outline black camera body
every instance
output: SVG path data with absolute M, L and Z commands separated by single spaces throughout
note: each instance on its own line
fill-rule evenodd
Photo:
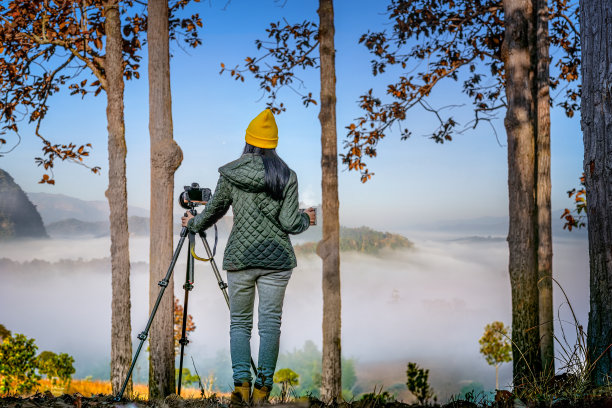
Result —
M 184 190 L 179 196 L 179 203 L 183 208 L 187 209 L 191 209 L 203 204 L 205 204 L 210 200 L 211 194 L 211 190 L 208 188 L 203 188 L 199 186 L 199 184 L 194 182 L 189 186 L 184 186 Z

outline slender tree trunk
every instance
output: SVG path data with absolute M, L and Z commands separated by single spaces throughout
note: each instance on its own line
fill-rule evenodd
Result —
M 611 380 L 612 374 L 612 276 L 612 27 L 612 3 L 608 0 L 580 0 L 580 18 L 582 53 L 581 73 L 583 78 L 581 103 L 582 127 L 584 139 L 584 168 L 587 205 L 590 271 L 590 309 L 588 327 L 588 342 L 589 362 L 593 363 L 599 358 L 592 373 L 592 379 L 597 386 L 603 386 Z
M 171 111 L 169 52 L 168 5 L 167 0 L 150 0 L 148 4 L 148 25 L 147 36 L 149 47 L 148 53 L 149 77 L 149 126 L 151 149 L 150 262 L 150 273 L 149 296 L 151 311 L 159 292 L 158 284 L 166 273 L 172 258 L 173 248 L 173 214 L 174 174 L 182 160 L 182 152 L 173 139 L 173 131 Z M 175 367 L 173 329 L 174 284 L 171 278 L 151 328 L 150 353 L 149 398 L 162 398 L 175 392 Z
M 131 342 L 130 297 L 130 279 L 129 243 L 127 205 L 126 158 L 127 150 L 125 140 L 124 111 L 123 95 L 124 91 L 121 24 L 118 0 L 112 0 L 105 3 L 104 10 L 106 17 L 105 23 L 106 41 L 105 73 L 107 81 L 107 107 L 109 170 L 109 185 L 106 194 L 110 209 L 111 262 L 112 276 L 111 359 L 111 381 L 113 394 L 118 392 L 128 372 L 132 356 Z M 131 380 L 126 390 L 128 396 L 132 391 Z
M 509 229 L 508 239 L 509 247 L 509 270 L 512 292 L 512 323 L 514 386 L 519 388 L 531 373 L 540 374 L 541 358 L 539 346 L 539 314 L 538 269 L 537 252 L 538 248 L 536 194 L 535 144 L 533 83 L 534 73 L 532 68 L 533 50 L 530 39 L 534 38 L 533 9 L 531 0 L 504 0 L 505 26 L 505 45 L 507 52 L 505 59 L 507 110 L 505 120 L 508 142 Z
M 547 0 L 535 0 L 536 8 L 535 18 L 536 34 L 536 96 L 536 160 L 537 172 L 536 176 L 537 190 L 538 246 L 537 261 L 538 259 L 539 319 L 540 324 L 539 331 L 541 341 L 540 345 L 542 361 L 542 368 L 547 375 L 554 375 L 553 303 L 552 276 L 552 238 L 551 219 L 550 132 L 549 57 L 548 7 Z
M 340 278 L 339 237 L 339 213 L 337 159 L 336 107 L 336 91 L 333 0 L 320 0 L 318 12 L 320 20 L 319 29 L 320 53 L 321 66 L 320 70 L 321 80 L 321 109 L 319 115 L 322 132 L 321 136 L 322 150 L 322 189 L 323 237 L 316 251 L 323 261 L 323 277 L 322 281 L 323 295 L 323 345 L 321 395 L 322 400 L 328 403 L 341 400 L 342 391 L 341 376 L 341 301 Z
M 495 389 L 497 390 L 499 389 L 498 374 L 499 368 L 499 364 L 497 364 L 495 365 L 496 371 L 496 382 Z

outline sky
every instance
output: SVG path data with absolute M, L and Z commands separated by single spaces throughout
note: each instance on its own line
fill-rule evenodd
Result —
M 366 160 L 375 177 L 363 185 L 358 174 L 339 165 L 339 188 L 342 224 L 349 226 L 367 225 L 378 228 L 405 227 L 423 220 L 436 221 L 508 215 L 506 139 L 502 119 L 494 123 L 498 137 L 487 124 L 457 136 L 450 143 L 436 144 L 424 135 L 433 127 L 432 117 L 416 111 L 410 113 L 407 122 L 414 135 L 402 142 L 397 133 L 390 133 L 379 145 L 377 158 Z M 184 159 L 175 176 L 176 194 L 191 181 L 215 189 L 218 167 L 238 157 L 244 145 L 244 132 L 250 120 L 266 107 L 257 83 L 248 77 L 244 83 L 236 82 L 227 74 L 219 75 L 221 61 L 229 68 L 243 62 L 245 57 L 258 55 L 253 40 L 264 37 L 269 22 L 286 20 L 294 24 L 309 19 L 317 21 L 317 1 L 221 1 L 209 0 L 195 4 L 192 9 L 200 13 L 204 24 L 201 34 L 203 45 L 193 50 L 172 42 L 171 76 L 174 137 L 183 150 Z M 61 92 L 50 99 L 50 109 L 40 131 L 54 142 L 93 143 L 88 165 L 103 167 L 100 175 L 91 174 L 86 168 L 66 162 L 55 164 L 56 186 L 38 184 L 43 172 L 34 162 L 34 157 L 41 155 L 41 142 L 33 135 L 33 127 L 22 123 L 20 130 L 22 141 L 13 151 L 0 159 L 0 167 L 9 172 L 26 192 L 62 193 L 88 200 L 105 200 L 104 193 L 108 184 L 107 137 L 104 94 L 82 98 Z M 338 147 L 341 153 L 347 125 L 361 114 L 356 102 L 360 94 L 371 88 L 381 96 L 384 92 L 384 83 L 393 77 L 374 78 L 371 74 L 370 55 L 358 39 L 363 32 L 391 28 L 384 13 L 386 1 L 335 1 Z M 285 89 L 279 94 L 289 109 L 276 117 L 279 129 L 278 154 L 298 173 L 300 200 L 310 205 L 321 203 L 320 138 L 318 105 L 305 108 L 293 90 Z M 147 209 L 150 204 L 147 59 L 145 50 L 140 71 L 142 79 L 127 82 L 125 90 L 125 113 L 127 149 L 128 203 Z M 554 108 L 552 114 L 552 207 L 554 211 L 572 205 L 565 192 L 576 186 L 582 170 L 583 146 L 578 117 L 568 120 L 560 109 Z M 460 83 L 445 82 L 432 94 L 433 105 L 467 104 L 452 115 L 462 124 L 471 119 L 469 100 L 462 95 Z M 318 70 L 300 74 L 306 92 L 319 93 Z

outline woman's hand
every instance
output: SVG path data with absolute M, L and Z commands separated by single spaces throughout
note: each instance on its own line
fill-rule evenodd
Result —
M 312 207 L 309 208 L 303 211 L 310 217 L 310 225 L 316 225 L 316 209 Z
M 190 211 L 186 212 L 186 216 L 181 217 L 182 225 L 184 227 L 186 227 L 189 220 L 195 216 L 190 212 L 188 212 Z

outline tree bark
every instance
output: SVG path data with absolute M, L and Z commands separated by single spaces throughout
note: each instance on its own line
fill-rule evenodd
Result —
M 336 117 L 336 90 L 333 0 L 320 0 L 318 12 L 320 20 L 319 26 L 321 93 L 321 107 L 319 115 L 322 132 L 321 136 L 322 150 L 322 190 L 323 236 L 316 251 L 322 259 L 323 269 L 322 287 L 323 291 L 323 345 L 321 391 L 321 398 L 325 403 L 340 402 L 342 397 L 341 370 L 341 301 L 340 278 L 339 237 L 339 216 Z
M 609 383 L 612 374 L 612 301 L 612 96 L 612 4 L 608 0 L 580 0 L 580 19 L 582 54 L 581 74 L 583 79 L 581 104 L 582 126 L 584 141 L 584 168 L 587 205 L 590 270 L 590 305 L 587 348 L 589 362 L 596 365 L 592 372 L 592 380 L 598 387 Z
M 148 4 L 148 25 L 147 36 L 149 47 L 148 53 L 149 91 L 149 123 L 151 158 L 150 253 L 150 273 L 149 296 L 151 311 L 159 292 L 158 283 L 165 275 L 173 254 L 173 214 L 174 174 L 182 160 L 182 151 L 173 139 L 173 128 L 172 124 L 169 56 L 168 0 L 150 0 Z M 150 349 L 149 398 L 153 399 L 162 398 L 175 392 L 175 367 L 173 329 L 174 284 L 171 278 L 151 327 Z
M 541 357 L 539 345 L 539 316 L 538 265 L 537 254 L 538 248 L 536 194 L 535 140 L 533 83 L 534 75 L 532 62 L 534 50 L 530 40 L 534 38 L 533 9 L 531 0 L 504 0 L 505 26 L 505 46 L 508 54 L 505 59 L 507 110 L 505 120 L 508 142 L 509 229 L 508 239 L 509 247 L 509 272 L 512 291 L 512 323 L 514 386 L 520 388 L 526 378 L 531 377 L 531 373 L 538 375 L 541 368 Z
M 131 341 L 130 298 L 130 273 L 126 175 L 126 158 L 127 150 L 125 140 L 124 111 L 123 95 L 124 91 L 121 24 L 118 0 L 111 0 L 104 4 L 106 41 L 105 73 L 107 81 L 107 103 L 109 174 L 109 185 L 105 194 L 108 200 L 110 209 L 111 263 L 112 274 L 111 361 L 111 381 L 113 394 L 118 392 L 127 375 L 132 357 Z M 126 390 L 128 396 L 132 393 L 132 384 L 131 379 Z
M 551 163 L 550 140 L 550 120 L 549 67 L 550 63 L 549 52 L 548 9 L 547 0 L 535 0 L 536 9 L 535 18 L 536 36 L 535 40 L 536 48 L 536 113 L 535 117 L 536 125 L 536 160 L 537 172 L 536 176 L 537 190 L 537 221 L 538 247 L 537 258 L 538 262 L 539 316 L 539 324 L 540 346 L 543 371 L 549 375 L 554 375 L 553 299 L 552 280 L 552 239 L 551 216 L 551 182 L 550 167 Z

